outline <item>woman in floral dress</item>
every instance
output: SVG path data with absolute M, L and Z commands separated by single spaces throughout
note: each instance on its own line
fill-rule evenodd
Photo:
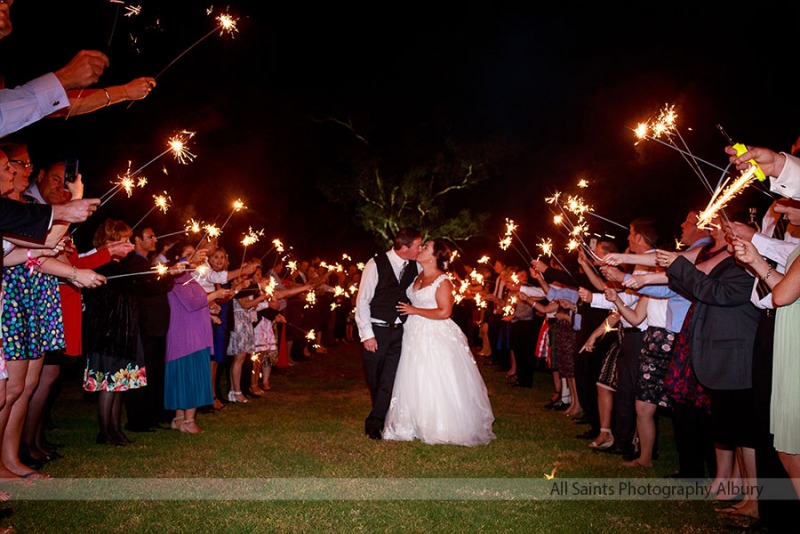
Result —
M 130 442 L 121 429 L 122 409 L 122 392 L 147 386 L 143 352 L 139 332 L 137 304 L 129 278 L 111 278 L 103 287 L 83 293 L 86 310 L 83 323 L 84 335 L 84 348 L 87 358 L 83 389 L 88 392 L 98 392 L 98 412 L 99 432 L 96 440 L 98 444 L 124 445 Z M 122 220 L 107 219 L 96 231 L 93 241 L 95 247 L 131 237 L 132 229 Z M 106 278 L 126 274 L 117 259 L 97 269 Z

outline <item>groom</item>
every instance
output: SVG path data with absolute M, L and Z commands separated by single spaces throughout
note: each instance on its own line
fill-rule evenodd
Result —
M 415 261 L 421 249 L 422 241 L 420 231 L 405 227 L 396 232 L 393 249 L 378 254 L 366 263 L 359 286 L 356 305 L 356 321 L 364 348 L 364 366 L 367 383 L 371 393 L 372 409 L 365 422 L 365 434 L 372 439 L 380 440 L 385 418 L 391 398 L 396 371 L 400 357 L 404 322 L 407 316 L 399 316 L 396 307 L 399 302 L 409 302 L 405 291 L 418 274 L 418 267 Z

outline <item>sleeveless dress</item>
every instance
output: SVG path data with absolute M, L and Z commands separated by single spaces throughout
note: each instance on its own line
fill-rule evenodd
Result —
M 800 298 L 789 305 L 777 308 L 774 339 L 770 431 L 774 434 L 774 445 L 776 450 L 790 454 L 800 454 L 800 412 L 796 408 L 800 402 L 800 357 L 800 334 L 797 327 L 800 322 Z M 787 257 L 786 272 L 800 254 L 799 246 Z
M 452 319 L 434 320 L 411 314 L 405 324 L 401 354 L 383 434 L 385 440 L 411 441 L 416 438 L 427 444 L 450 444 L 472 446 L 487 444 L 495 438 L 492 428 L 494 418 L 486 387 L 470 350 L 467 338 L 459 326 Z M 430 285 L 415 291 L 411 285 L 407 292 L 413 306 L 421 308 L 437 308 L 435 296 L 437 288 L 448 275 L 442 274 Z

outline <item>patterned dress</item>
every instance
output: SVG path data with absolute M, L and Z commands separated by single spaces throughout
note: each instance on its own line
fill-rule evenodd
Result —
M 671 359 L 663 382 L 663 396 L 659 403 L 660 406 L 667 407 L 677 404 L 692 406 L 710 411 L 710 397 L 696 378 L 691 361 L 690 350 L 691 331 L 690 326 L 697 302 L 693 301 L 685 317 L 681 330 L 676 338 Z M 699 253 L 695 262 L 696 266 L 711 258 L 708 244 Z
M 45 352 L 63 349 L 65 345 L 61 306 L 57 277 L 20 265 L 3 268 L 3 285 L 4 291 L 2 321 L 3 352 L 5 360 L 29 360 L 41 358 Z

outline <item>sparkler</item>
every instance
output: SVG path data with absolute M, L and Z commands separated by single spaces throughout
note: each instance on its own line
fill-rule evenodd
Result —
M 678 151 L 709 192 L 713 194 L 713 190 L 699 163 L 704 163 L 727 174 L 727 171 L 694 155 L 689 148 L 677 127 L 677 115 L 674 105 L 666 105 L 659 113 L 656 119 L 639 124 L 633 131 L 639 139 L 647 139 L 655 141 Z M 667 138 L 666 142 L 658 138 L 662 137 Z M 677 145 L 676 140 L 680 142 L 681 146 Z
M 145 218 L 157 208 L 163 212 L 161 213 L 166 213 L 169 207 L 168 203 L 171 199 L 166 191 L 163 195 L 153 195 L 154 201 L 154 206 L 147 211 L 144 216 L 130 228 L 135 229 L 139 224 L 143 222 Z
M 274 250 L 276 250 L 278 255 L 282 253 L 284 249 L 282 242 L 277 238 L 272 241 L 273 246 L 265 253 L 259 259 L 263 260 L 268 254 Z M 277 256 L 276 259 L 277 261 Z
M 524 242 L 520 238 L 516 231 L 518 227 L 514 222 L 514 221 L 510 219 L 506 219 L 506 236 L 511 235 L 515 236 L 525 251 L 528 257 L 530 258 L 531 254 L 525 246 Z
M 157 80 L 168 69 L 191 50 L 213 34 L 219 30 L 221 36 L 226 32 L 231 35 L 238 31 L 237 24 L 238 19 L 233 18 L 230 14 L 225 13 L 217 16 L 215 20 L 218 22 L 218 25 L 198 40 L 191 45 L 177 56 L 158 73 L 154 78 Z M 130 108 L 135 101 L 131 101 L 127 107 Z M 211 12 L 209 9 L 209 15 Z
M 106 277 L 106 280 L 108 280 L 132 276 L 155 274 L 160 277 L 168 273 L 169 269 L 167 265 L 159 263 L 147 271 L 138 272 L 122 274 L 118 275 L 114 275 Z
M 183 233 L 189 234 L 190 233 L 199 233 L 202 228 L 202 223 L 194 220 L 195 219 L 189 219 L 186 224 L 186 227 L 182 230 L 175 232 L 173 232 L 156 237 L 156 239 L 160 239 Z
M 480 258 L 477 261 L 478 264 L 488 264 L 488 263 L 490 260 L 489 256 L 488 256 L 485 255 Z
M 196 134 L 193 132 L 183 130 L 167 140 L 168 149 L 161 153 L 140 167 L 135 171 L 131 172 L 130 169 L 131 162 L 129 160 L 128 171 L 124 176 L 118 177 L 119 181 L 107 192 L 101 196 L 101 206 L 107 202 L 118 192 L 120 188 L 124 188 L 130 197 L 134 184 L 133 179 L 138 177 L 136 185 L 140 188 L 147 184 L 147 179 L 139 176 L 148 166 L 168 153 L 172 152 L 178 162 L 182 164 L 186 164 L 194 159 L 196 156 L 187 150 L 187 142 Z
M 234 201 L 231 212 L 225 221 L 219 229 L 220 234 L 224 228 L 227 224 L 233 215 L 235 213 L 247 208 L 241 200 L 242 199 L 238 199 Z
M 753 182 L 758 167 L 752 166 L 745 171 L 735 180 L 723 190 L 717 190 L 712 197 L 707 208 L 698 214 L 697 227 L 702 229 L 706 229 L 712 226 L 711 221 L 726 206 L 731 199 L 743 191 L 749 185 Z
M 248 232 L 241 241 L 244 246 L 244 248 L 241 265 L 243 267 L 245 262 L 247 247 L 258 242 L 260 236 L 263 236 L 265 230 L 252 231 L 254 230 L 250 227 Z
M 219 30 L 221 36 L 226 32 L 232 35 L 234 33 L 238 31 L 237 24 L 238 19 L 235 19 L 228 14 L 221 14 L 216 17 L 218 25 L 213 29 L 194 43 L 181 53 L 174 59 L 155 76 L 156 80 L 170 67 L 187 53 L 206 39 Z

